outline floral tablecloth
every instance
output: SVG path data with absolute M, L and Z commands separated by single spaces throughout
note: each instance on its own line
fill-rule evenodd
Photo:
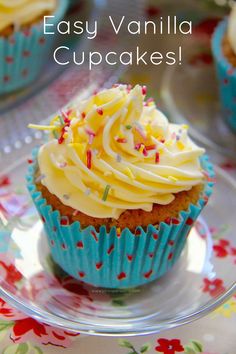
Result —
M 60 353 L 75 354 L 79 353 L 86 354 L 94 353 L 99 354 L 131 354 L 154 353 L 174 354 L 178 353 L 197 354 L 195 353 L 216 354 L 236 354 L 235 330 L 236 326 L 236 295 L 227 302 L 207 317 L 185 326 L 163 332 L 159 334 L 147 336 L 120 338 L 87 336 L 68 332 L 36 321 L 8 305 L 4 300 L 0 298 L 0 354 L 49 354 Z M 214 243 L 213 250 L 224 267 L 224 261 L 230 258 L 232 262 L 232 271 L 236 264 L 236 250 L 224 237 L 225 228 L 223 224 L 221 229 L 212 229 Z M 5 274 L 8 283 L 14 284 L 20 281 L 22 276 L 17 270 L 13 264 L 1 257 L 0 261 L 1 273 Z M 213 297 L 224 285 L 222 279 L 216 279 L 212 281 L 205 279 L 202 290 L 209 293 Z M 226 171 L 236 178 L 236 164 L 217 156 L 212 158 Z M 5 190 L 10 183 L 8 175 L 0 179 L 0 189 Z M 0 208 L 6 208 L 4 196 L 0 195 Z
M 40 323 L 8 305 L 4 300 L 0 298 L 0 354 L 57 354 L 61 353 L 72 354 L 130 354 L 155 353 L 174 354 L 179 353 L 194 354 L 198 353 L 213 354 L 236 354 L 236 342 L 235 338 L 236 320 L 236 295 L 226 303 L 208 316 L 190 324 L 154 335 L 124 338 L 87 336 L 78 334 L 70 333 L 61 329 L 53 328 L 45 324 Z M 215 238 L 214 251 L 221 261 L 224 267 L 224 260 L 228 257 L 232 257 L 232 267 L 236 266 L 236 249 L 231 246 L 228 242 L 224 240 L 224 228 L 221 230 L 213 230 L 216 236 Z M 14 266 L 1 259 L 0 260 L 0 267 L 4 269 L 6 276 L 11 283 L 19 281 L 21 276 Z M 203 64 L 208 65 L 212 63 L 211 56 L 207 53 L 200 53 L 194 58 L 193 65 Z M 236 178 L 236 165 L 226 160 L 217 158 L 218 163 L 233 176 Z M 207 292 L 213 292 L 223 285 L 221 279 L 216 279 L 213 283 L 205 282 L 203 290 Z M 147 8 L 147 12 L 149 16 L 155 16 L 159 14 L 159 10 L 156 6 L 152 5 Z M 149 81 L 150 73 L 135 78 L 135 81 Z M 0 187 L 5 186 L 10 182 L 6 176 L 0 180 Z M 204 23 L 204 33 L 207 32 L 213 23 L 208 21 Z M 133 77 L 128 77 L 128 81 L 132 82 Z M 0 198 L 0 211 L 2 206 Z

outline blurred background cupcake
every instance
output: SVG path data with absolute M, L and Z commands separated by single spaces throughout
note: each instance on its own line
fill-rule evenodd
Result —
M 55 39 L 55 35 L 44 35 L 43 20 L 45 15 L 54 15 L 50 23 L 57 23 L 62 19 L 67 9 L 68 4 L 68 0 L 37 0 L 33 1 L 27 0 L 0 0 L 0 83 L 0 94 L 5 94 L 24 87 L 34 81 L 40 72 L 44 63 L 47 61 Z
M 223 112 L 227 122 L 234 132 L 236 132 L 236 2 L 233 6 L 231 13 L 228 19 L 225 20 L 219 24 L 214 34 L 213 39 L 213 55 L 215 60 L 220 90 L 221 103 L 223 108 L 224 112 Z

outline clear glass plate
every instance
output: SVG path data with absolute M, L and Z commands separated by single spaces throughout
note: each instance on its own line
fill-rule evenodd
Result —
M 160 331 L 190 322 L 212 311 L 230 297 L 236 291 L 235 274 L 231 269 L 236 259 L 236 245 L 235 236 L 236 220 L 234 211 L 236 207 L 236 183 L 220 169 L 216 167 L 216 177 L 217 181 L 213 195 L 201 216 L 191 232 L 184 252 L 174 268 L 165 276 L 147 286 L 123 291 L 98 289 L 77 281 L 66 275 L 51 259 L 42 224 L 26 190 L 24 178 L 27 168 L 27 157 L 24 157 L 5 169 L 0 178 L 0 296 L 13 306 L 40 321 L 46 323 L 69 330 L 83 333 L 101 335 L 123 335 L 146 334 Z
M 225 114 L 221 108 L 219 94 L 218 83 L 216 77 L 216 72 L 211 51 L 211 34 L 217 21 L 209 13 L 209 18 L 196 27 L 192 35 L 182 41 L 182 45 L 184 52 L 184 59 L 181 65 L 177 65 L 166 68 L 163 77 L 161 89 L 161 95 L 166 110 L 173 121 L 190 125 L 190 132 L 194 138 L 206 146 L 235 159 L 236 145 L 236 136 L 228 126 L 224 117 Z

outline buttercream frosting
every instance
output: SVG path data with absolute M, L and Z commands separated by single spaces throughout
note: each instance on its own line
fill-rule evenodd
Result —
M 0 31 L 1 31 L 8 27 L 12 25 L 21 26 L 29 23 L 33 21 L 43 14 L 47 12 L 51 12 L 55 10 L 57 0 L 0 0 Z
M 151 99 L 145 101 L 146 88 L 138 85 L 132 89 L 125 85 L 118 85 L 110 89 L 102 91 L 81 102 L 76 109 L 72 109 L 57 116 L 51 121 L 50 126 L 40 128 L 50 130 L 49 140 L 40 148 L 38 156 L 39 169 L 41 174 L 41 183 L 46 186 L 50 193 L 54 194 L 65 204 L 90 216 L 101 218 L 107 217 L 118 218 L 122 212 L 128 209 L 142 209 L 146 211 L 151 211 L 154 203 L 165 205 L 173 201 L 176 193 L 189 190 L 194 186 L 203 182 L 203 172 L 198 158 L 204 153 L 204 149 L 198 147 L 188 136 L 188 126 L 171 124 Z
M 235 54 L 236 54 L 236 4 L 234 4 L 231 12 L 229 17 L 228 26 L 228 38 L 231 46 Z

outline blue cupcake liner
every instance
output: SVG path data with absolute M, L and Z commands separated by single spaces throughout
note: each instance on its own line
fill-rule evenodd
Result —
M 52 47 L 57 35 L 44 35 L 43 20 L 42 23 L 34 25 L 28 30 L 15 32 L 13 35 L 8 38 L 0 37 L 0 94 L 5 94 L 27 86 L 36 79 L 47 59 L 51 55 Z M 54 18 L 51 19 L 51 23 L 56 24 L 62 19 L 67 9 L 68 4 L 68 0 L 59 0 L 57 9 L 54 14 L 53 12 Z
M 224 19 L 217 27 L 213 36 L 212 43 L 212 47 L 215 63 L 219 84 L 221 102 L 223 110 L 223 114 L 225 118 L 228 125 L 236 132 L 236 70 L 223 54 L 222 49 L 222 42 L 227 30 L 228 21 Z
M 60 215 L 59 211 L 53 210 L 38 190 L 34 182 L 36 169 L 38 168 L 37 159 L 38 150 L 33 150 L 33 163 L 29 167 L 27 178 L 27 186 L 34 203 L 43 221 L 53 259 L 62 269 L 75 278 L 94 286 L 109 288 L 129 288 L 139 286 L 150 282 L 158 278 L 168 271 L 177 261 L 185 245 L 188 234 L 191 228 L 212 192 L 214 172 L 207 156 L 202 157 L 201 163 L 208 176 L 202 195 L 199 199 L 197 205 L 190 205 L 188 210 L 180 212 L 179 218 L 161 222 L 159 226 L 149 225 L 144 229 L 138 225 L 134 233 L 127 228 L 123 229 L 119 235 L 115 226 L 107 232 L 105 224 L 98 231 L 92 226 L 81 229 L 79 221 L 69 225 L 67 219 Z

